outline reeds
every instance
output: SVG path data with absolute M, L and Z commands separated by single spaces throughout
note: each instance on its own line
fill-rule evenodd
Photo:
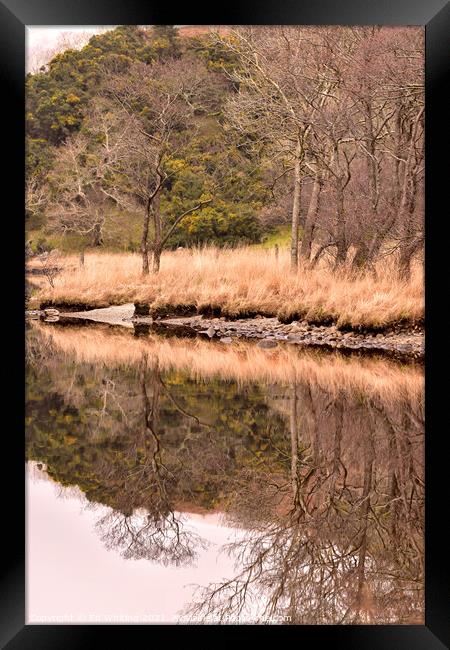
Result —
M 226 250 L 209 248 L 169 251 L 164 253 L 159 274 L 146 276 L 141 275 L 141 260 L 138 254 L 86 253 L 84 266 L 78 266 L 74 257 L 69 256 L 64 259 L 64 269 L 54 281 L 54 289 L 45 283 L 33 299 L 34 305 L 44 302 L 57 304 L 84 303 L 92 308 L 137 301 L 150 304 L 154 309 L 165 308 L 169 311 L 183 306 L 201 312 L 214 311 L 228 318 L 252 316 L 257 313 L 279 317 L 287 321 L 304 318 L 313 323 L 334 322 L 340 326 L 381 328 L 400 322 L 413 324 L 422 321 L 424 312 L 424 291 L 422 266 L 416 262 L 409 280 L 403 282 L 397 277 L 393 262 L 385 260 L 379 263 L 376 278 L 370 273 L 353 277 L 347 269 L 335 274 L 325 266 L 312 270 L 301 266 L 294 274 L 290 269 L 288 251 L 281 251 L 277 260 L 272 250 L 245 248 Z

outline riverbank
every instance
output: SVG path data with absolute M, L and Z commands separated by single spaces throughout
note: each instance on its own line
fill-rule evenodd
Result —
M 409 281 L 400 281 L 396 276 L 393 261 L 383 260 L 376 269 L 376 276 L 369 274 L 353 277 L 347 269 L 335 274 L 325 265 L 315 269 L 299 268 L 295 274 L 290 271 L 288 250 L 280 250 L 278 256 L 271 250 L 205 248 L 164 252 L 160 274 L 142 277 L 140 256 L 134 254 L 86 253 L 84 266 L 80 266 L 74 256 L 63 257 L 62 270 L 53 281 L 54 287 L 40 277 L 40 286 L 30 298 L 29 308 L 56 307 L 62 311 L 82 310 L 134 303 L 140 307 L 142 313 L 155 317 L 188 316 L 222 317 L 229 320 L 246 319 L 257 317 L 275 318 L 285 324 L 304 321 L 311 326 L 335 326 L 340 330 L 384 332 L 390 328 L 399 326 L 412 328 L 423 325 L 424 311 L 424 290 L 422 266 L 416 263 Z
M 136 336 L 145 336 L 152 333 L 182 337 L 197 337 L 230 345 L 237 339 L 254 340 L 260 348 L 270 349 L 283 345 L 292 345 L 308 348 L 322 348 L 326 350 L 338 350 L 344 353 L 380 354 L 405 359 L 415 359 L 420 360 L 424 358 L 424 332 L 417 325 L 415 329 L 394 327 L 383 333 L 362 333 L 341 331 L 335 325 L 325 326 L 313 326 L 305 321 L 294 321 L 286 325 L 275 318 L 261 317 L 248 319 L 228 320 L 223 317 L 207 318 L 203 316 L 178 317 L 174 318 L 155 318 L 137 315 L 133 302 L 125 305 L 85 311 L 68 312 L 64 313 L 50 308 L 43 311 L 28 312 L 29 317 L 41 319 L 48 322 L 56 322 L 72 324 L 96 322 L 133 328 Z

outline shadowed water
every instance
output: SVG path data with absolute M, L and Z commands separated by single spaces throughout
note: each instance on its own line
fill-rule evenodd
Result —
M 209 342 L 142 337 L 103 326 L 69 327 L 35 324 L 27 331 L 27 368 L 26 447 L 28 466 L 28 622 L 45 622 L 45 617 L 60 616 L 60 621 L 112 622 L 118 614 L 130 622 L 217 621 L 227 622 L 344 623 L 423 623 L 424 431 L 422 369 L 380 360 L 343 359 L 336 355 L 307 354 L 289 347 L 265 351 L 243 342 L 229 347 Z

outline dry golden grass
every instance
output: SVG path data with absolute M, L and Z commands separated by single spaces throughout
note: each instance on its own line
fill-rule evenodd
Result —
M 334 274 L 325 267 L 312 270 L 301 268 L 295 273 L 290 272 L 288 251 L 280 251 L 278 263 L 272 251 L 252 248 L 228 250 L 205 248 L 163 253 L 160 274 L 145 277 L 141 275 L 141 260 L 139 254 L 88 253 L 85 258 L 85 266 L 80 268 L 74 255 L 64 258 L 65 270 L 54 280 L 55 288 L 45 284 L 33 300 L 34 306 L 46 300 L 55 303 L 83 303 L 95 307 L 138 301 L 151 304 L 155 308 L 193 307 L 201 311 L 214 307 L 219 308 L 223 316 L 234 318 L 259 313 L 280 317 L 284 319 L 305 318 L 312 322 L 324 322 L 329 318 L 339 325 L 381 327 L 401 321 L 413 323 L 424 317 L 424 290 L 422 266 L 416 263 L 410 280 L 402 282 L 396 276 L 393 264 L 385 260 L 379 264 L 377 280 L 370 274 L 353 279 L 346 273 Z
M 275 349 L 263 350 L 255 345 L 236 340 L 232 345 L 198 339 L 168 339 L 152 335 L 147 338 L 135 338 L 127 331 L 102 325 L 59 328 L 33 322 L 33 326 L 58 349 L 67 355 L 70 361 L 104 364 L 108 367 L 136 364 L 146 355 L 151 362 L 158 363 L 160 370 L 176 370 L 185 372 L 197 380 L 206 380 L 214 378 L 233 380 L 243 384 L 254 381 L 270 383 L 279 382 L 291 383 L 308 381 L 332 394 L 340 390 L 359 391 L 361 395 L 377 397 L 385 403 L 394 403 L 401 398 L 409 403 L 420 404 L 423 398 L 423 370 L 417 366 L 406 367 L 390 361 L 373 358 L 347 358 L 337 354 L 322 354 L 281 346 Z

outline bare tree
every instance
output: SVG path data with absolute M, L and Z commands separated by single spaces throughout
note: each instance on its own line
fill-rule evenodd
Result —
M 313 168 L 310 153 L 311 127 L 318 109 L 324 104 L 336 81 L 331 75 L 318 74 L 316 59 L 322 60 L 320 39 L 314 30 L 290 27 L 257 28 L 252 27 L 233 30 L 231 36 L 217 37 L 218 41 L 238 58 L 239 64 L 230 75 L 239 86 L 239 93 L 229 101 L 227 114 L 234 127 L 244 135 L 252 134 L 256 142 L 264 146 L 274 160 L 280 160 L 282 168 L 279 178 L 290 173 L 292 178 L 291 255 L 291 265 L 294 270 L 298 267 L 299 228 L 306 223 L 301 213 L 302 184 L 305 175 L 318 174 L 318 170 Z M 311 222 L 318 212 L 313 203 L 309 214 Z M 312 201 L 318 201 L 319 180 Z
M 47 212 L 49 219 L 49 226 L 55 230 L 64 234 L 74 232 L 90 238 L 92 246 L 100 246 L 103 242 L 103 232 L 108 201 L 108 197 L 103 188 L 104 162 L 86 134 L 79 133 L 68 138 L 65 144 L 61 146 L 56 157 L 54 166 L 49 176 L 50 197 Z
M 47 202 L 47 190 L 39 174 L 30 174 L 26 180 L 25 189 L 25 205 L 26 213 L 30 216 L 35 216 L 41 214 L 45 209 Z
M 351 127 L 361 168 L 355 178 L 353 192 L 358 195 L 358 203 L 363 206 L 363 210 L 355 210 L 357 228 L 354 239 L 356 251 L 353 261 L 354 269 L 372 264 L 379 254 L 387 238 L 396 238 L 396 229 L 403 233 L 410 243 L 415 237 L 411 230 L 422 231 L 419 223 L 412 224 L 408 215 L 415 213 L 416 201 L 422 172 L 423 150 L 423 35 L 420 30 L 397 29 L 392 33 L 379 27 L 355 29 L 355 48 L 343 58 L 338 51 L 337 56 L 342 67 L 343 91 L 353 99 L 355 114 Z
M 290 197 L 292 209 L 291 262 L 295 269 L 299 257 L 315 265 L 325 251 L 333 250 L 335 268 L 346 263 L 349 250 L 353 247 L 353 269 L 371 267 L 385 248 L 389 253 L 399 248 L 401 273 L 407 276 L 410 259 L 421 246 L 424 231 L 419 219 L 422 211 L 423 145 L 423 37 L 422 30 L 407 28 L 388 30 L 378 27 L 332 28 L 324 27 L 238 28 L 214 41 L 234 55 L 238 64 L 228 73 L 239 90 L 229 101 L 226 113 L 233 128 L 265 158 L 270 155 L 273 171 L 271 185 L 292 178 Z M 302 234 L 302 246 L 298 255 L 299 226 Z M 308 197 L 305 191 L 307 179 L 310 188 Z
M 193 125 L 191 119 L 201 95 L 201 89 L 205 73 L 203 68 L 192 63 L 174 60 L 151 65 L 136 64 L 130 68 L 125 77 L 116 77 L 109 82 L 104 92 L 107 102 L 103 109 L 115 113 L 120 136 L 116 141 L 115 155 L 107 159 L 106 171 L 112 175 L 108 192 L 119 202 L 130 202 L 143 211 L 143 223 L 141 245 L 143 274 L 149 274 L 148 244 L 150 225 L 153 225 L 152 251 L 153 255 L 153 272 L 159 272 L 161 253 L 178 224 L 188 215 L 199 211 L 213 199 L 207 194 L 168 223 L 160 211 L 160 196 L 173 172 L 168 171 L 167 161 L 176 154 L 184 130 Z

